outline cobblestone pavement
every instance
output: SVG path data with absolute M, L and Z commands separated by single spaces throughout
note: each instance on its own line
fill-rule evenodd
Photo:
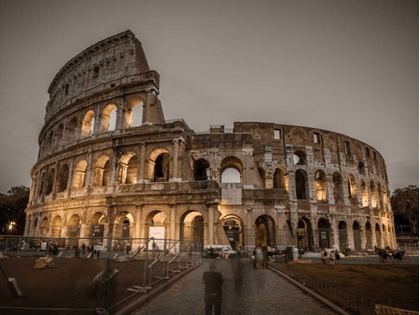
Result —
M 222 314 L 237 315 L 276 315 L 280 314 L 295 315 L 322 315 L 337 314 L 272 271 L 267 269 L 253 269 L 252 264 L 248 258 L 238 259 L 218 260 L 218 269 L 224 277 L 223 292 Z M 168 314 L 175 315 L 199 315 L 204 314 L 204 288 L 201 278 L 204 271 L 208 270 L 209 259 L 204 259 L 202 265 L 185 276 L 154 299 L 135 311 L 130 315 L 164 315 Z

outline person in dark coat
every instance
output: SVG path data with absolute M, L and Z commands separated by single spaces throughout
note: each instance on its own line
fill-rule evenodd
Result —
M 211 261 L 209 264 L 209 271 L 204 272 L 202 277 L 202 281 L 205 286 L 204 292 L 205 308 L 206 315 L 211 315 L 213 306 L 214 304 L 215 315 L 221 315 L 221 308 L 223 293 L 221 287 L 223 283 L 223 278 L 220 272 L 216 271 L 217 267 L 216 261 Z

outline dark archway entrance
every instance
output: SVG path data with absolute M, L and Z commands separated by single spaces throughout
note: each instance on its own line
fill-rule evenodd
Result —
M 319 244 L 319 248 L 331 248 L 331 229 L 329 221 L 322 219 L 318 221 L 318 230 Z
M 267 246 L 274 247 L 276 246 L 275 229 L 275 224 L 274 219 L 267 215 L 262 215 L 256 219 L 255 224 L 255 246 L 258 247 Z

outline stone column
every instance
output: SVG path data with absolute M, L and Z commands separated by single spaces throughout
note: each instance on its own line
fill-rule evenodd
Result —
M 141 183 L 145 182 L 144 173 L 145 175 L 145 153 L 146 145 L 143 141 L 141 144 L 140 142 L 140 151 L 139 162 L 139 166 L 137 174 L 138 181 L 136 182 Z
M 173 141 L 173 161 L 172 178 L 171 177 L 170 181 L 180 181 L 180 178 L 178 178 L 178 165 L 179 145 L 179 141 L 180 140 L 176 139 L 174 140 Z
M 169 235 L 171 240 L 175 240 L 176 238 L 176 209 L 177 205 L 175 204 L 170 204 L 171 209 L 170 210 L 170 231 Z
M 92 184 L 92 178 L 93 176 L 91 175 L 94 170 L 95 165 L 94 167 L 92 160 L 92 152 L 89 148 L 88 152 L 87 163 L 87 167 L 85 177 L 85 183 L 88 183 L 84 186 L 91 186 Z
M 208 212 L 208 236 L 209 244 L 213 244 L 214 240 L 214 211 L 213 204 L 207 204 Z

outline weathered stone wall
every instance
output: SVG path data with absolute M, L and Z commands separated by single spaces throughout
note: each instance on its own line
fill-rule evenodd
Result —
M 203 245 L 227 241 L 223 228 L 227 224 L 236 226 L 241 232 L 233 244 L 241 244 L 247 249 L 263 245 L 294 245 L 315 251 L 322 246 L 361 249 L 386 246 L 395 247 L 395 234 L 384 158 L 371 146 L 353 138 L 330 131 L 307 127 L 261 122 L 235 122 L 232 132 L 221 125 L 211 126 L 208 133 L 196 133 L 182 120 L 166 121 L 159 98 L 159 74 L 150 70 L 140 42 L 128 31 L 104 40 L 90 47 L 67 63 L 58 73 L 51 84 L 45 124 L 39 136 L 40 153 L 31 173 L 33 179 L 24 235 L 52 237 L 92 237 L 92 225 L 104 225 L 104 235 L 121 236 L 124 224 L 129 226 L 131 238 L 145 238 L 153 224 L 165 226 L 166 237 L 174 239 L 185 237 L 198 238 Z M 136 126 L 132 123 L 139 113 L 134 111 L 140 107 L 141 124 Z M 199 234 L 187 229 L 198 225 L 203 229 Z

